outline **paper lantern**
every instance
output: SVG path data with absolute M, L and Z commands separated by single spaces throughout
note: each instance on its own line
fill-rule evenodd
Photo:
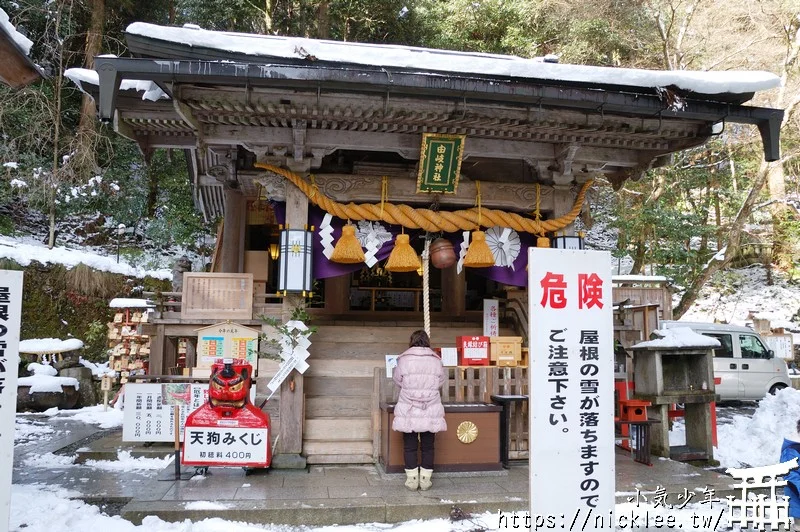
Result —
M 385 269 L 392 272 L 406 272 L 417 271 L 421 266 L 421 262 L 418 255 L 410 244 L 409 234 L 398 234 L 395 239 L 395 245 L 385 265 Z
M 348 264 L 360 263 L 365 261 L 365 256 L 361 244 L 356 236 L 356 226 L 349 224 L 342 227 L 342 233 L 332 252 L 330 259 L 333 262 Z
M 303 230 L 288 230 L 281 231 L 281 240 L 279 256 L 279 270 L 278 291 L 285 293 L 301 293 L 305 295 L 310 294 L 312 290 L 312 274 L 311 270 L 312 260 L 312 232 Z

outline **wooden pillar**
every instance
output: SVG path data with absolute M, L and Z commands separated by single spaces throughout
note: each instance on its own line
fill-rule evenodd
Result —
M 303 446 L 304 402 L 304 389 L 303 374 L 293 370 L 281 385 L 279 411 L 280 423 L 276 448 L 276 456 L 273 457 L 272 466 L 277 469 L 302 469 L 306 467 L 306 459 L 301 454 Z M 286 181 L 286 227 L 290 229 L 304 229 L 308 223 L 308 200 L 304 193 L 294 185 Z M 282 300 L 282 319 L 284 323 L 290 319 L 293 309 L 305 303 L 304 298 L 300 295 L 290 294 Z M 305 168 L 301 173 L 299 169 L 291 168 L 306 177 L 309 168 Z
M 557 218 L 566 214 L 571 210 L 574 204 L 575 198 L 572 187 L 568 186 L 562 186 L 556 185 L 554 187 L 553 210 L 553 218 Z M 571 224 L 559 231 L 559 234 L 569 236 L 574 235 L 574 224 Z
M 349 310 L 350 296 L 350 274 L 325 279 L 325 307 L 326 311 L 332 314 L 341 314 Z
M 246 205 L 245 198 L 238 189 L 226 188 L 225 193 L 225 205 L 221 257 L 221 272 L 226 273 L 241 273 L 242 267 L 244 228 L 244 217 L 246 213 Z
M 456 316 L 464 316 L 466 312 L 466 286 L 465 269 L 458 275 L 456 265 L 442 270 L 441 272 L 442 313 L 445 315 Z
M 148 359 L 148 374 L 155 375 L 162 375 L 165 373 L 163 365 L 164 351 L 164 345 L 167 340 L 165 336 L 165 326 L 162 324 L 156 326 L 156 331 L 155 335 L 151 335 L 150 353 Z

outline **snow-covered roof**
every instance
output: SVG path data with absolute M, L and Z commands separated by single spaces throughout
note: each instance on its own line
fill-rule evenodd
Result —
M 662 283 L 671 281 L 666 276 L 650 275 L 612 275 L 612 282 L 616 283 L 635 282 L 639 283 L 652 282 L 657 282 Z
M 155 83 L 151 81 L 137 80 L 123 80 L 120 85 L 120 90 L 133 90 L 143 93 L 142 100 L 155 101 L 162 99 L 169 99 L 169 96 Z M 83 92 L 89 92 L 82 86 L 86 83 L 95 86 L 99 86 L 99 74 L 94 70 L 79 68 L 72 68 L 65 70 L 64 75 L 74 83 Z
M 205 30 L 193 25 L 186 27 L 171 27 L 137 22 L 126 27 L 127 34 L 200 48 L 247 55 L 255 58 L 301 60 L 311 63 L 342 63 L 378 67 L 386 67 L 454 74 L 467 74 L 545 80 L 557 82 L 654 88 L 673 87 L 701 94 L 747 94 L 780 86 L 780 77 L 766 71 L 662 71 L 560 64 L 513 56 L 431 49 L 405 46 L 328 41 L 304 38 L 233 33 Z
M 110 301 L 109 306 L 111 308 L 143 308 L 154 307 L 154 304 L 145 299 L 131 298 L 115 298 Z
M 653 331 L 653 335 L 658 336 L 658 338 L 633 345 L 632 349 L 649 347 L 668 348 L 701 347 L 720 347 L 720 342 L 714 338 L 697 333 L 688 327 L 677 327 L 669 329 L 660 329 Z
M 60 353 L 80 349 L 85 345 L 82 341 L 75 338 L 64 340 L 53 338 L 45 338 L 41 339 L 31 339 L 19 341 L 19 352 L 33 354 L 43 354 Z
M 2 9 L 0 9 L 0 25 L 7 33 L 14 42 L 26 56 L 29 55 L 33 42 L 18 31 L 14 25 L 10 23 L 9 15 Z

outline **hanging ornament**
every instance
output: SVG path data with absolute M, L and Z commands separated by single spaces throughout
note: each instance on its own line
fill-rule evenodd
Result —
M 466 267 L 482 268 L 487 267 L 491 267 L 495 265 L 495 259 L 486 241 L 484 231 L 472 231 L 472 240 L 467 251 L 463 264 Z
M 403 233 L 396 236 L 395 245 L 385 265 L 386 270 L 392 272 L 409 272 L 418 270 L 421 266 L 421 262 L 417 254 L 410 244 L 409 235 Z
M 333 228 L 331 224 L 332 216 L 330 213 L 326 213 L 319 227 L 320 242 L 323 249 L 323 255 L 330 261 L 334 249 L 332 244 L 333 240 Z
M 519 255 L 521 248 L 521 244 L 519 235 L 514 229 L 498 226 L 494 226 L 486 230 L 486 241 L 495 259 L 495 266 L 505 267 L 509 267 L 514 271 L 514 262 Z
M 540 184 L 536 183 L 535 209 L 533 215 L 534 213 L 534 218 L 537 222 L 541 220 L 540 203 Z M 545 233 L 540 233 L 537 239 L 536 247 L 541 248 L 550 248 L 550 240 L 543 234 Z
M 464 267 L 473 267 L 478 268 L 495 266 L 495 259 L 489 247 L 486 242 L 485 233 L 480 229 L 481 225 L 481 200 L 480 181 L 476 181 L 476 202 L 478 213 L 478 229 L 472 232 L 472 240 L 463 261 Z
M 330 258 L 332 262 L 347 264 L 351 264 L 364 262 L 365 258 L 361 245 L 355 235 L 356 231 L 356 227 L 349 223 L 342 227 L 342 234 L 337 243 Z
M 457 265 L 457 274 L 461 274 L 463 268 L 463 264 L 467 251 L 469 245 L 470 235 L 470 231 L 462 231 L 462 242 L 460 245 L 459 255 Z
M 457 259 L 455 253 L 453 245 L 450 241 L 444 238 L 438 238 L 430 244 L 430 258 L 431 262 L 436 268 L 443 269 L 448 268 L 455 264 Z
M 357 227 L 356 236 L 365 250 L 365 263 L 370 268 L 378 262 L 376 255 L 385 242 L 390 241 L 392 237 L 391 233 L 385 229 L 383 225 L 378 222 L 363 221 L 359 221 Z
M 542 248 L 549 248 L 550 246 L 550 240 L 545 236 L 539 236 L 537 239 L 537 247 Z

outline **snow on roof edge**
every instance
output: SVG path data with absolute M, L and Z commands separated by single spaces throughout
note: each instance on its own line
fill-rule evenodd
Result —
M 330 41 L 302 38 L 221 32 L 189 27 L 169 27 L 135 21 L 126 28 L 126 33 L 159 40 L 255 56 L 349 63 L 368 66 L 410 68 L 443 72 L 481 74 L 557 81 L 654 88 L 672 86 L 703 94 L 747 94 L 781 86 L 781 79 L 773 73 L 762 71 L 654 71 L 625 68 L 603 67 L 549 63 L 513 56 L 430 49 L 404 46 Z
M 2 9 L 0 9 L 0 26 L 7 32 L 9 36 L 26 56 L 30 56 L 30 50 L 33 44 L 33 42 L 18 31 L 17 31 L 15 26 L 11 23 L 8 14 Z

